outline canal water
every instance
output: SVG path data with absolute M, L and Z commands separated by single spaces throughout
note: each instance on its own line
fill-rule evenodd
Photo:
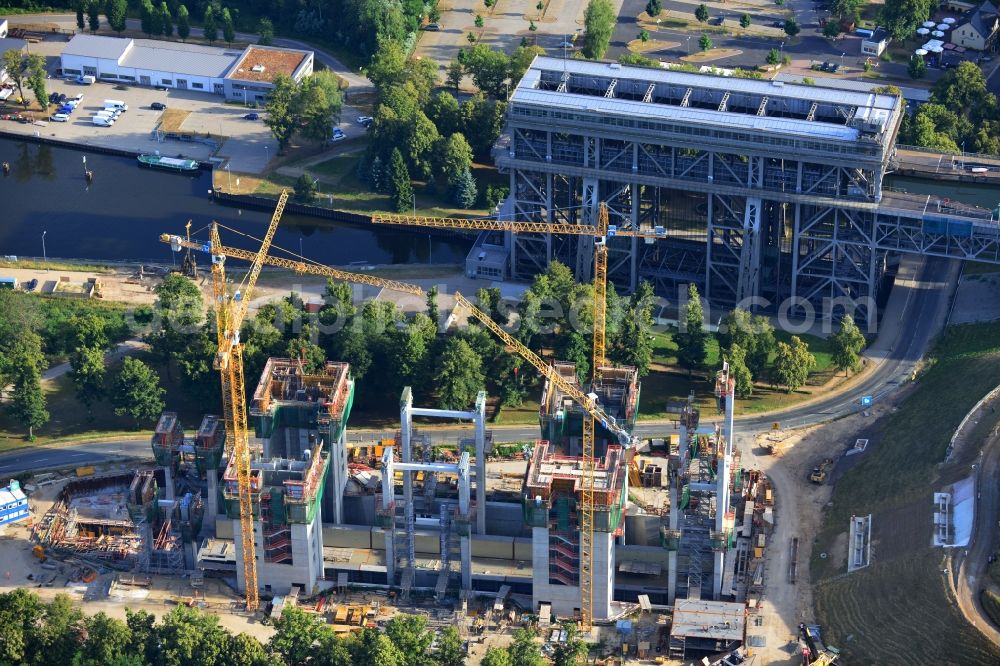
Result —
M 252 236 L 262 237 L 271 213 L 219 205 L 210 200 L 211 176 L 207 171 L 191 176 L 140 169 L 133 158 L 109 156 L 9 139 L 0 139 L 0 161 L 10 162 L 11 174 L 0 178 L 0 255 L 42 256 L 42 232 L 48 257 L 158 262 L 180 261 L 157 237 L 161 232 L 182 234 L 189 218 L 198 238 L 207 239 L 206 226 L 214 220 Z M 290 214 L 284 215 L 273 244 L 304 255 L 327 265 L 345 265 L 353 262 L 410 264 L 463 262 L 472 242 L 383 229 L 377 230 Z M 933 194 L 992 209 L 1000 202 L 1000 192 L 994 187 L 904 178 L 888 178 L 888 187 L 916 193 Z M 223 229 L 223 243 L 254 250 L 253 240 Z M 84 178 L 84 157 L 95 178 L 89 187 Z
M 183 235 L 185 222 L 192 220 L 192 234 L 207 240 L 207 227 L 213 220 L 252 236 L 262 237 L 272 213 L 217 204 L 210 200 L 211 174 L 184 175 L 139 168 L 134 158 L 109 156 L 9 139 L 0 139 L 0 161 L 10 162 L 11 173 L 0 177 L 0 255 L 42 256 L 42 235 L 44 231 L 47 257 L 137 261 L 167 263 L 181 260 L 158 237 L 161 232 Z M 377 230 L 285 213 L 273 243 L 298 254 L 301 245 L 305 257 L 328 265 L 406 263 L 462 263 L 473 242 L 381 229 Z M 253 240 L 224 229 L 219 232 L 225 244 L 254 250 Z M 95 177 L 89 187 L 84 178 L 83 157 Z

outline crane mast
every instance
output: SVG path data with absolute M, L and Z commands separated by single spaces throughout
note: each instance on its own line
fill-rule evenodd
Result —
M 247 423 L 247 413 L 240 328 L 247 314 L 252 293 L 288 198 L 287 190 L 283 189 L 260 249 L 255 254 L 242 290 L 232 291 L 226 280 L 225 267 L 225 255 L 216 251 L 223 247 L 219 238 L 217 223 L 211 227 L 212 275 L 213 294 L 216 312 L 217 352 L 213 365 L 220 373 L 224 421 L 227 434 L 227 447 L 237 473 L 240 515 L 240 524 L 246 605 L 248 611 L 256 611 L 259 606 L 259 594 L 257 577 L 255 536 L 251 479 L 251 456 Z

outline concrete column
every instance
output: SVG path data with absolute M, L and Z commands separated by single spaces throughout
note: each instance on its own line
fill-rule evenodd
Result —
M 532 527 L 532 585 L 533 595 L 532 604 L 534 610 L 538 610 L 539 603 L 545 601 L 552 601 L 549 591 L 549 530 L 545 527 Z
M 668 551 L 668 604 L 673 604 L 675 600 L 677 579 L 677 550 Z M 677 530 L 679 523 L 679 509 L 678 505 L 679 499 L 677 483 L 672 480 L 669 487 L 669 495 L 670 507 L 668 521 L 669 530 Z M 681 441 L 681 447 L 685 446 L 683 438 Z
M 465 594 L 471 594 L 472 590 L 471 571 L 471 540 L 469 536 L 460 536 L 461 563 L 461 579 L 462 589 Z
M 382 510 L 394 509 L 394 487 L 393 480 L 394 476 L 392 447 L 386 447 L 383 454 L 382 463 L 383 486 L 382 499 Z M 385 547 L 385 562 L 388 586 L 395 585 L 396 575 L 396 562 L 394 532 L 394 525 L 390 524 L 388 528 L 383 528 Z
M 206 501 L 207 511 L 207 518 L 204 522 L 210 525 L 213 535 L 214 533 L 215 520 L 218 515 L 218 469 L 209 469 L 207 472 L 207 496 Z
M 734 410 L 734 387 L 731 382 L 727 390 L 722 436 L 724 440 L 723 454 L 719 461 L 717 473 L 717 511 L 715 524 L 716 532 L 722 532 L 724 528 L 725 513 L 728 511 L 730 502 L 730 482 L 732 457 L 734 449 L 733 432 Z M 713 553 L 714 564 L 713 569 L 713 598 L 717 601 L 720 597 L 725 561 L 726 548 Z
M 486 478 L 487 480 L 485 445 L 485 425 L 486 391 L 480 391 L 477 395 L 475 406 L 476 415 L 475 420 L 476 492 L 476 533 L 480 535 L 486 534 Z
M 175 491 L 172 472 L 172 466 L 169 465 L 164 467 L 165 485 L 165 499 L 170 500 L 175 500 Z
M 614 591 L 615 555 L 613 534 L 609 532 L 595 532 L 593 542 L 593 568 L 592 607 L 594 620 L 603 620 L 611 617 L 611 603 L 613 599 Z

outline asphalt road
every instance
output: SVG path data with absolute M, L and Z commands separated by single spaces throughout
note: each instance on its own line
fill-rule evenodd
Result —
M 948 286 L 956 284 L 958 262 L 929 258 L 923 264 L 913 285 L 901 284 L 895 288 L 908 290 L 899 314 L 890 307 L 883 317 L 883 331 L 866 354 L 877 366 L 849 392 L 787 410 L 737 419 L 737 430 L 742 435 L 769 429 L 776 420 L 784 430 L 824 422 L 857 411 L 861 395 L 871 395 L 878 399 L 905 382 L 931 341 L 943 324 L 951 292 Z M 0 475 L 30 470 L 98 463 L 123 457 L 147 458 L 151 455 L 148 439 L 73 445 L 15 451 L 0 455 Z M 538 426 L 492 427 L 495 441 L 532 441 L 538 438 Z M 420 428 L 437 441 L 455 440 L 460 436 L 467 436 L 468 429 L 449 429 Z M 674 427 L 670 422 L 637 424 L 635 435 L 642 437 L 654 436 Z M 363 435 L 364 431 L 350 430 L 350 439 Z
M 959 607 L 966 619 L 996 644 L 1000 644 L 1000 633 L 983 610 L 979 593 L 982 588 L 989 587 L 989 578 L 986 572 L 988 557 L 994 547 L 997 524 L 1000 508 L 1000 437 L 994 436 L 983 449 L 977 465 L 976 488 L 977 496 L 971 545 L 963 552 L 958 548 L 953 555 L 952 570 L 958 573 L 956 588 Z

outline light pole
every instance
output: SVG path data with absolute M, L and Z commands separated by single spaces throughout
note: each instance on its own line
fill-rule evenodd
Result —
M 226 172 L 227 170 L 228 187 L 228 191 L 231 192 L 232 190 L 232 183 L 231 176 L 230 165 L 228 162 L 225 167 Z
M 265 153 L 266 157 L 265 168 L 269 162 L 269 150 L 268 145 L 264 144 Z
M 687 38 L 687 43 L 686 54 L 689 55 L 691 54 L 690 45 L 691 34 L 688 34 L 686 40 Z
M 783 49 L 784 43 L 783 40 L 780 44 L 780 54 L 782 62 L 783 62 Z
M 847 53 L 842 53 L 841 58 L 841 68 L 845 67 L 844 66 L 844 57 L 846 54 Z
M 301 259 L 304 255 L 303 254 L 303 238 L 301 234 L 300 235 L 299 241 L 300 251 L 299 256 Z
M 961 148 L 961 160 L 962 168 L 964 171 L 965 167 L 964 152 L 964 147 L 965 143 L 963 140 Z
M 42 236 L 43 256 L 43 262 L 46 266 L 45 271 L 48 272 L 47 261 L 47 255 L 45 241 L 45 237 L 47 233 L 47 230 L 43 232 Z
M 416 216 L 415 197 L 415 192 L 411 192 L 411 197 L 413 208 L 413 214 L 414 218 Z

